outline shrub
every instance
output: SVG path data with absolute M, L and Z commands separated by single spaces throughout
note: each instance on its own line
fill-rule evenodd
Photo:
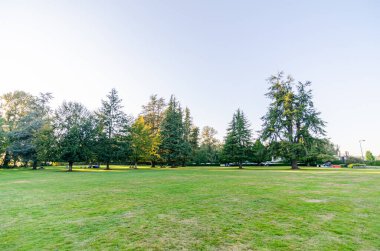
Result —
M 356 163 L 354 164 L 350 164 L 349 163 L 348 168 L 360 167 L 364 167 L 367 165 L 363 164 Z
M 380 166 L 380 161 L 369 161 L 368 160 L 367 165 L 372 166 Z
M 330 162 L 332 163 L 330 164 L 335 165 L 341 165 L 345 163 L 340 160 L 334 160 Z
M 352 164 L 353 163 L 362 163 L 363 161 L 362 159 L 357 157 L 351 156 L 350 156 L 346 159 L 346 163 Z

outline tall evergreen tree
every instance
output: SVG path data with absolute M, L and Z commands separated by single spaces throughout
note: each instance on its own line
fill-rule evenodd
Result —
M 268 111 L 262 118 L 263 122 L 262 139 L 269 141 L 275 150 L 274 154 L 280 157 L 290 160 L 293 169 L 299 169 L 297 162 L 306 154 L 307 146 L 317 137 L 325 134 L 324 128 L 325 122 L 319 117 L 320 113 L 315 110 L 312 98 L 312 92 L 308 89 L 312 82 L 308 81 L 304 83 L 300 82 L 296 83 L 293 78 L 289 76 L 285 78 L 283 71 L 275 75 L 271 76 L 268 80 L 269 84 L 269 90 L 266 95 L 271 101 Z
M 257 139 L 254 143 L 252 147 L 252 152 L 253 162 L 255 162 L 259 164 L 266 161 L 270 160 L 270 156 L 269 152 L 267 148 L 260 140 L 261 139 Z
M 106 170 L 110 169 L 109 166 L 111 161 L 116 159 L 120 156 L 120 152 L 123 151 L 122 143 L 120 140 L 125 132 L 125 127 L 128 122 L 128 118 L 126 114 L 122 111 L 122 99 L 120 99 L 116 90 L 117 89 L 112 89 L 107 96 L 107 100 L 102 100 L 102 105 L 98 112 L 96 113 L 97 117 L 99 134 L 98 138 L 97 151 L 97 156 L 98 160 L 106 162 Z
M 160 154 L 164 161 L 170 166 L 177 166 L 181 161 L 183 156 L 184 146 L 184 127 L 182 119 L 182 111 L 180 107 L 179 103 L 174 96 L 171 96 L 168 106 L 165 112 L 163 120 L 160 129 L 161 133 Z
M 244 161 L 248 161 L 251 157 L 251 150 L 252 142 L 251 138 L 252 134 L 251 132 L 250 125 L 243 112 L 239 108 L 234 114 L 231 122 L 227 130 L 227 135 L 225 139 L 225 143 L 223 147 L 223 156 L 225 160 L 229 162 L 236 162 L 241 170 Z
M 191 142 L 191 133 L 193 126 L 192 118 L 190 112 L 190 110 L 187 106 L 184 111 L 183 124 L 183 137 L 182 156 L 182 166 L 185 166 L 188 161 L 190 160 L 191 156 L 191 149 L 192 151 L 190 140 Z

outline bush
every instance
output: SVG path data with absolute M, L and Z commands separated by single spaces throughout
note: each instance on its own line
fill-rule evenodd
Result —
M 330 162 L 332 163 L 330 164 L 335 165 L 341 165 L 345 163 L 340 160 L 334 160 Z
M 360 163 L 364 162 L 363 161 L 362 159 L 357 157 L 349 156 L 346 160 L 345 162 L 349 164 Z
M 363 164 L 356 163 L 354 164 L 350 164 L 349 163 L 348 168 L 360 167 L 364 167 L 367 165 Z
M 186 166 L 219 166 L 222 164 L 218 163 L 187 163 Z
M 380 166 L 380 161 L 370 161 L 366 162 L 368 164 L 366 165 L 373 166 Z

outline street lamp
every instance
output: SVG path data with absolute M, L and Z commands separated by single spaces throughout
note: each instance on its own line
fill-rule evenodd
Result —
M 363 153 L 362 144 L 360 143 L 365 142 L 365 141 L 366 140 L 363 139 L 359 140 L 359 142 L 361 151 L 362 159 L 364 162 L 364 157 Z

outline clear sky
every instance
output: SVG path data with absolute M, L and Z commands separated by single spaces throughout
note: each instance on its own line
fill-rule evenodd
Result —
M 198 126 L 210 125 L 217 129 L 221 139 L 225 134 L 225 130 L 235 110 L 240 107 L 246 113 L 255 131 L 260 130 L 261 124 L 260 117 L 265 114 L 268 103 L 264 95 L 268 86 L 265 80 L 272 74 L 282 70 L 301 81 L 312 80 L 316 106 L 327 123 L 328 138 L 355 156 L 360 154 L 359 139 L 365 139 L 364 150 L 370 150 L 376 155 L 380 155 L 380 80 L 380 0 L 292 1 L 288 0 L 266 1 L 178 0 L 88 1 L 36 1 L 0 0 L 0 93 L 21 89 L 34 94 L 41 92 L 52 92 L 55 98 L 52 106 L 56 106 L 64 100 L 80 101 L 92 110 L 100 106 L 100 101 L 114 86 L 124 101 L 125 111 L 136 116 L 152 93 L 167 98 L 174 93 L 182 104 L 190 108 L 195 122 Z

